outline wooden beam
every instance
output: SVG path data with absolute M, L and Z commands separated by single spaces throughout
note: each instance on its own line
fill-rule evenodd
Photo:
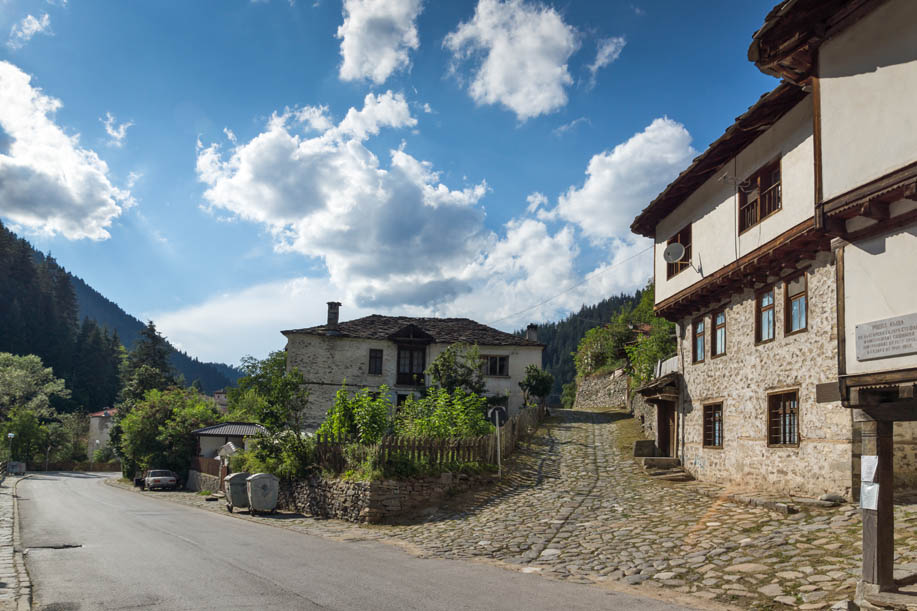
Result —
M 893 464 L 893 422 L 875 421 L 862 423 L 862 457 L 876 456 L 878 463 L 874 478 L 870 483 L 878 484 L 878 498 L 876 509 L 862 509 L 863 537 L 863 553 L 862 580 L 867 583 L 878 585 L 880 591 L 895 589 L 895 583 L 893 574 L 894 562 Z
M 825 232 L 831 236 L 842 237 L 847 233 L 846 226 L 846 222 L 844 219 L 825 216 L 823 220 Z
M 888 202 L 873 200 L 863 206 L 860 211 L 861 215 L 877 221 L 881 221 L 889 219 L 890 215 Z

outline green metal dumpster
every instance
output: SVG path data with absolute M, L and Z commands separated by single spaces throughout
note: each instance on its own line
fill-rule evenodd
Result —
M 246 480 L 251 475 L 247 472 L 240 472 L 227 475 L 224 479 L 224 485 L 227 511 L 232 512 L 234 507 L 245 508 L 249 506 L 248 495 L 246 484 Z

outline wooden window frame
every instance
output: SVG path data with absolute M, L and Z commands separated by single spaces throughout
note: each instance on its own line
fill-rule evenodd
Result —
M 738 234 L 740 235 L 760 224 L 766 219 L 782 210 L 782 174 L 781 159 L 777 158 L 761 167 L 738 186 Z M 769 211 L 763 210 L 762 201 L 771 196 L 776 199 L 776 205 Z M 747 224 L 743 223 L 746 209 L 754 210 L 755 220 Z M 748 203 L 748 194 L 745 189 L 757 190 L 758 196 L 752 205 Z M 779 175 L 777 181 L 762 187 L 770 178 L 776 169 Z M 749 185 L 743 189 L 742 185 Z
M 786 336 L 807 332 L 808 330 L 809 313 L 808 308 L 809 303 L 808 294 L 808 275 L 805 270 L 784 280 L 784 332 Z M 791 329 L 792 319 L 792 302 L 801 296 L 805 299 L 804 306 L 804 313 L 805 325 L 798 329 L 794 330 Z M 791 296 L 789 293 L 789 283 L 801 277 L 803 280 L 803 289 L 801 292 Z
M 767 445 L 770 448 L 798 448 L 800 440 L 800 411 L 799 388 L 794 389 L 786 389 L 767 393 L 766 431 Z M 780 434 L 782 439 L 786 425 L 782 422 L 782 417 L 787 415 L 785 403 L 782 403 L 775 408 L 774 403 L 782 398 L 792 394 L 795 399 L 795 404 L 792 413 L 795 418 L 794 423 L 792 428 L 795 438 L 793 442 L 775 441 L 776 437 L 773 433 L 774 426 L 773 424 L 775 412 L 778 418 L 781 418 L 781 423 L 778 425 L 781 430 Z
M 692 258 L 692 224 L 690 223 L 668 239 L 666 246 L 676 243 L 682 244 L 685 250 L 685 253 L 681 260 L 671 263 L 666 262 L 667 281 L 691 266 Z
M 726 312 L 725 307 L 714 311 L 711 316 L 711 358 L 718 358 L 726 355 L 726 343 L 727 339 L 726 326 Z M 717 341 L 717 331 L 723 328 L 723 338 L 722 347 Z M 722 324 L 718 324 L 716 320 L 719 315 L 723 315 L 723 320 Z
M 776 336 L 776 293 L 775 286 L 772 285 L 755 293 L 755 345 L 760 345 L 772 342 Z M 763 316 L 764 312 L 769 310 L 773 313 L 772 336 L 764 340 L 762 334 L 763 330 Z M 772 297 L 770 306 L 761 306 L 762 298 L 769 293 Z
M 383 363 L 384 353 L 383 349 L 377 349 L 369 348 L 368 375 L 383 375 Z M 374 367 L 375 364 L 378 367 Z
M 723 401 L 718 401 L 705 404 L 702 407 L 702 447 L 706 449 L 722 449 L 724 445 L 723 432 Z M 715 429 L 713 425 L 718 421 L 719 423 L 719 443 L 715 444 L 716 439 L 714 433 Z
M 481 357 L 483 368 L 483 375 L 487 377 L 509 378 L 509 355 L 482 355 Z M 499 374 L 501 358 L 505 365 L 505 373 Z M 497 373 L 491 373 L 492 367 L 491 368 L 492 363 L 496 363 L 496 367 Z
M 396 372 L 396 385 L 407 386 L 421 386 L 425 385 L 426 354 L 426 348 L 414 345 L 399 345 L 397 353 Z M 402 354 L 405 353 L 411 354 L 409 358 L 411 371 L 402 371 Z M 420 364 L 420 370 L 415 372 L 417 360 Z
M 702 316 L 693 320 L 692 323 L 692 363 L 698 364 L 705 362 L 706 352 L 706 332 L 705 317 Z M 703 352 L 698 359 L 698 338 L 700 338 Z M 699 324 L 703 326 L 699 333 L 697 328 Z

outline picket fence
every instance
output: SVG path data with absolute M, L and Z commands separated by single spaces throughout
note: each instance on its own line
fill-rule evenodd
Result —
M 373 453 L 383 462 L 396 457 L 436 464 L 459 462 L 476 462 L 497 464 L 497 437 L 495 433 L 471 438 L 443 439 L 416 438 L 387 436 L 374 446 L 366 448 L 366 453 Z M 531 407 L 522 410 L 516 415 L 508 420 L 500 430 L 501 454 L 504 458 L 512 454 L 519 442 L 534 433 L 545 413 L 543 407 Z M 351 443 L 348 439 L 334 438 L 329 435 L 318 435 L 316 439 L 315 454 L 317 464 L 326 469 L 341 473 L 345 467 L 344 447 Z

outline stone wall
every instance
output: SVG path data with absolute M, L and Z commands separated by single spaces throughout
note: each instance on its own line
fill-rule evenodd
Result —
M 631 407 L 634 416 L 641 425 L 645 438 L 656 440 L 657 419 L 656 414 L 657 414 L 655 405 L 648 403 L 638 392 L 634 396 L 631 400 Z
M 196 491 L 209 490 L 213 492 L 220 490 L 220 478 L 216 476 L 205 474 L 195 470 L 189 470 L 186 486 L 186 490 Z
M 917 422 L 894 422 L 894 480 L 896 488 L 917 490 Z
M 590 376 L 577 380 L 577 393 L 573 409 L 589 409 L 604 408 L 627 409 L 628 405 L 628 377 L 623 370 L 618 370 L 612 373 Z
M 684 355 L 685 405 L 685 466 L 697 479 L 715 481 L 734 486 L 809 496 L 832 492 L 849 497 L 858 480 L 854 472 L 851 412 L 838 402 L 815 403 L 815 385 L 837 379 L 836 281 L 833 253 L 821 253 L 808 270 L 808 331 L 788 336 L 784 334 L 784 283 L 775 284 L 775 340 L 759 345 L 755 343 L 755 293 L 749 289 L 734 297 L 726 306 L 726 354 L 720 358 L 710 358 L 710 314 L 706 315 L 706 361 L 692 364 L 691 353 L 693 333 L 690 317 L 680 321 L 684 331 L 678 350 Z M 799 443 L 797 447 L 773 447 L 768 445 L 767 422 L 767 394 L 784 390 L 797 390 Z M 702 446 L 703 405 L 715 402 L 723 403 L 723 448 L 706 448 Z
M 334 518 L 357 522 L 377 523 L 388 522 L 417 512 L 424 508 L 436 505 L 448 496 L 491 484 L 495 480 L 491 475 L 472 476 L 446 473 L 441 476 L 411 480 L 390 480 L 370 482 L 349 481 L 338 479 L 326 479 L 317 474 L 306 479 L 293 482 L 281 480 L 278 503 L 279 508 L 325 518 Z

